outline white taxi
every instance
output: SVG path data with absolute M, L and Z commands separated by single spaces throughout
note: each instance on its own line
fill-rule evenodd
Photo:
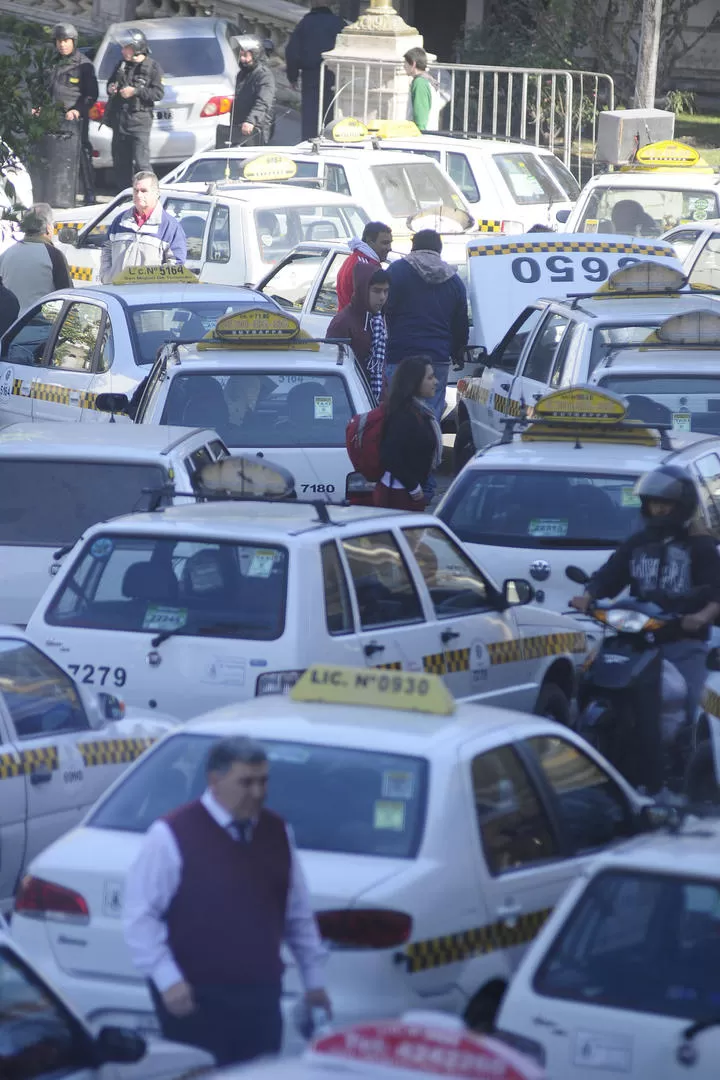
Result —
M 497 1025 L 544 1061 L 552 1080 L 577 1080 L 578 1076 L 602 1080 L 661 1078 L 665 1080 L 716 1080 L 720 1053 L 717 976 L 720 935 L 720 878 L 717 863 L 720 829 L 715 821 L 689 822 L 682 827 L 632 841 L 598 858 L 567 892 L 524 959 L 501 1006 Z
M 295 319 L 280 312 L 271 301 L 219 319 L 211 333 L 194 344 L 164 347 L 150 373 L 135 411 L 125 395 L 105 394 L 96 398 L 96 409 L 132 413 L 138 425 L 206 425 L 214 428 L 229 448 L 262 458 L 266 455 L 293 473 L 297 496 L 341 502 L 352 493 L 365 492 L 369 484 L 354 471 L 345 444 L 345 430 L 352 416 L 373 409 L 375 401 L 364 374 L 347 345 L 318 342 L 308 338 Z
M 571 731 L 546 719 L 475 704 L 457 704 L 436 676 L 319 665 L 310 669 L 288 697 L 229 705 L 184 724 L 154 746 L 75 829 L 35 859 L 16 899 L 12 934 L 85 1015 L 97 1022 L 132 1022 L 145 1028 L 153 1023 L 147 983 L 134 968 L 123 938 L 121 917 L 124 878 L 152 821 L 203 793 L 207 752 L 218 738 L 247 734 L 265 745 L 270 763 L 269 806 L 291 824 L 321 933 L 329 949 L 325 977 L 337 1024 L 397 1016 L 409 1008 L 431 1008 L 462 1015 L 471 1026 L 490 1025 L 510 976 L 551 909 L 593 854 L 634 833 L 644 801 L 608 763 Z M 283 985 L 286 1048 L 298 1043 L 289 1014 L 300 995 L 300 973 L 289 958 Z M 68 932 L 68 915 L 84 912 Z
M 176 491 L 192 495 L 201 469 L 208 463 L 228 458 L 229 450 L 213 430 L 172 427 L 138 427 L 128 424 L 70 426 L 56 423 L 14 424 L 0 430 L 0 487 L 4 493 L 0 532 L 0 622 L 24 625 L 47 587 L 50 575 L 58 571 L 58 559 L 68 552 L 86 528 L 99 521 L 173 502 Z M 187 496 L 177 496 L 179 502 L 187 502 Z
M 223 314 L 264 305 L 271 311 L 278 310 L 273 302 L 246 288 L 199 284 L 195 275 L 180 267 L 142 267 L 124 271 L 113 285 L 89 287 L 80 292 L 71 288 L 52 293 L 26 311 L 6 332 L 0 344 L 0 425 L 29 421 L 107 421 L 108 415 L 96 409 L 97 394 L 110 392 L 131 394 L 150 369 L 160 347 L 167 342 L 203 337 Z
M 157 1039 L 146 1039 L 130 1028 L 106 1026 L 95 1033 L 77 1011 L 52 987 L 3 928 L 0 919 L 0 1002 L 2 1006 L 2 1025 L 0 1029 L 0 1075 L 9 1080 L 50 1080 L 60 1076 L 65 1080 L 176 1080 L 180 1077 L 198 1076 L 213 1065 L 213 1057 L 197 1048 Z
M 198 192 L 191 186 L 160 184 L 160 200 L 166 211 L 178 220 L 187 238 L 187 256 L 185 265 L 207 283 L 233 285 L 258 281 L 277 262 L 302 241 L 317 239 L 350 239 L 361 234 L 369 219 L 361 203 L 344 195 L 269 183 L 248 183 L 224 186 L 221 190 Z M 123 191 L 112 202 L 99 206 L 61 211 L 55 214 L 55 243 L 66 255 L 70 268 L 70 276 L 79 284 L 99 281 L 101 251 L 113 220 L 132 206 L 131 191 Z
M 126 673 L 116 665 L 104 667 L 90 687 L 86 672 L 78 668 L 74 679 L 16 627 L 0 627 L 0 851 L 0 911 L 8 911 L 24 868 L 35 855 L 76 824 L 87 810 L 124 769 L 174 723 L 168 716 L 150 716 L 146 710 L 127 709 L 118 698 L 126 683 Z M 62 893 L 56 893 L 56 902 L 62 902 Z
M 624 400 L 602 388 L 588 386 L 557 390 L 536 402 L 532 423 L 509 425 L 503 439 L 477 453 L 463 469 L 438 506 L 437 513 L 489 572 L 531 577 L 535 587 L 535 602 L 559 611 L 565 608 L 574 588 L 565 576 L 565 567 L 576 564 L 590 574 L 605 562 L 617 545 L 641 527 L 639 501 L 633 490 L 638 477 L 664 463 L 688 467 L 698 487 L 703 523 L 716 533 L 720 524 L 720 438 L 676 430 L 658 430 L 631 420 Z
M 662 238 L 672 244 L 682 262 L 691 287 L 713 291 L 720 291 L 720 217 L 710 220 L 700 220 L 693 223 L 688 223 L 668 231 Z
M 27 632 L 65 668 L 82 670 L 91 686 L 107 668 L 121 670 L 126 701 L 186 718 L 213 706 L 287 690 L 313 661 L 354 662 L 368 667 L 441 674 L 453 695 L 523 709 L 567 721 L 576 673 L 592 638 L 572 622 L 530 603 L 534 591 L 526 580 L 505 581 L 501 587 L 485 575 L 437 516 L 295 501 L 265 501 L 257 497 L 171 507 L 92 526 L 69 555 L 29 621 Z M 205 471 L 237 470 L 239 493 L 254 459 L 232 458 Z

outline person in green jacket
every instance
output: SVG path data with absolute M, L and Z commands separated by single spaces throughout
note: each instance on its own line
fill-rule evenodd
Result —
M 410 98 L 408 115 L 422 132 L 430 127 L 431 113 L 437 113 L 438 109 L 433 97 L 437 95 L 437 84 L 427 71 L 427 55 L 424 49 L 416 46 L 404 54 L 405 71 L 412 79 L 410 90 Z M 433 117 L 435 123 L 433 128 L 437 130 L 437 118 Z

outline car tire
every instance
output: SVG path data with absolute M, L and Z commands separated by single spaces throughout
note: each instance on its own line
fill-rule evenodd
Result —
M 535 714 L 555 721 L 565 726 L 570 727 L 571 711 L 570 702 L 562 689 L 554 683 L 548 682 L 543 684 L 538 695 L 534 710 Z
M 455 440 L 453 454 L 453 466 L 454 476 L 458 474 L 476 452 L 473 441 L 470 420 L 464 420 L 459 424 Z
M 469 1003 L 465 1012 L 464 1018 L 468 1027 L 475 1032 L 487 1034 L 494 1030 L 495 1022 L 506 988 L 504 983 L 498 981 L 489 984 L 479 991 Z
M 720 791 L 715 774 L 715 765 L 712 747 L 710 742 L 702 742 L 690 757 L 686 769 L 684 785 L 684 793 L 692 804 L 703 804 L 716 805 L 720 800 Z

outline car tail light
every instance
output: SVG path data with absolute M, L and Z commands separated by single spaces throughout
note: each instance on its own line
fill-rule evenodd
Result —
M 289 670 L 287 671 L 266 672 L 259 676 L 256 683 L 256 696 L 260 696 L 272 694 L 284 694 L 289 692 L 301 676 L 304 670 Z
M 412 917 L 400 911 L 381 909 L 342 909 L 317 912 L 317 920 L 322 938 L 328 943 L 336 948 L 357 949 L 385 949 L 401 946 L 408 941 L 412 928 Z
M 89 109 L 89 117 L 91 120 L 98 121 L 102 120 L 106 107 L 106 102 L 98 101 Z
M 207 101 L 200 114 L 201 117 L 205 118 L 215 116 L 224 115 L 230 112 L 232 107 L 232 98 L 225 96 L 213 96 Z
M 15 900 L 15 911 L 29 918 L 45 919 L 47 918 L 86 924 L 89 920 L 89 911 L 87 903 L 83 897 L 75 891 L 27 874 L 21 881 Z

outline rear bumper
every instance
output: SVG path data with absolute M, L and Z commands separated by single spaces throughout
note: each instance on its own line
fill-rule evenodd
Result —
M 211 143 L 214 147 L 216 126 L 226 118 L 211 117 L 193 126 L 180 130 L 166 130 L 158 126 L 157 121 L 152 127 L 150 133 L 150 157 L 152 163 L 177 164 L 205 148 Z M 112 132 L 109 127 L 90 122 L 89 136 L 93 147 L 93 164 L 96 169 L 113 167 L 111 151 Z

